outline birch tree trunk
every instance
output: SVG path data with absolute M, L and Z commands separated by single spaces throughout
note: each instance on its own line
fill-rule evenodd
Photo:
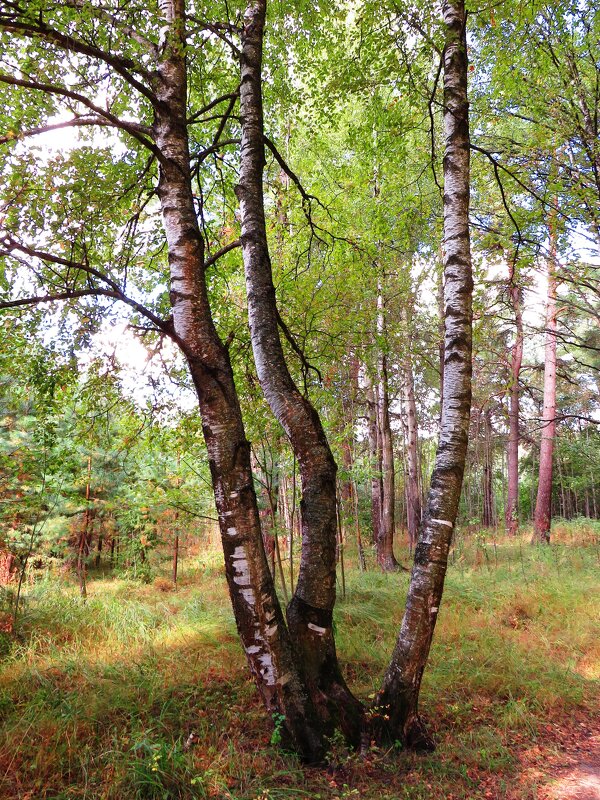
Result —
M 472 273 L 469 234 L 469 128 L 467 90 L 466 14 L 463 0 L 443 0 L 442 9 L 446 32 L 444 56 L 444 126 L 445 144 L 444 167 L 444 299 L 445 339 L 443 381 L 444 388 L 440 436 L 425 514 L 415 554 L 404 617 L 391 661 L 375 701 L 374 734 L 380 739 L 398 739 L 413 748 L 431 748 L 433 743 L 418 715 L 418 701 L 422 677 L 428 656 L 442 595 L 449 548 L 458 508 L 467 448 L 471 399 L 472 349 Z
M 556 211 L 553 210 L 549 224 L 549 255 L 547 263 L 548 278 L 546 308 L 546 331 L 544 381 L 544 392 L 540 449 L 538 485 L 534 521 L 533 542 L 550 542 L 550 537 L 554 444 L 556 425 L 556 360 L 557 338 L 556 273 L 557 250 Z
M 154 90 L 158 100 L 154 108 L 153 136 L 161 154 L 158 190 L 168 250 L 174 335 L 187 360 L 199 401 L 225 560 L 226 575 L 237 626 L 251 670 L 268 711 L 284 714 L 287 733 L 295 749 L 307 760 L 318 760 L 323 752 L 323 741 L 314 706 L 296 665 L 297 661 L 276 594 L 265 555 L 250 462 L 250 447 L 246 438 L 227 348 L 222 343 L 214 326 L 206 288 L 204 262 L 204 244 L 199 228 L 191 189 L 190 156 L 186 125 L 187 107 L 186 86 L 184 0 L 161 0 L 159 6 L 163 19 L 164 46 L 157 66 Z
M 520 287 L 515 283 L 515 265 L 513 260 L 509 267 L 509 290 L 511 302 L 515 318 L 515 341 L 511 352 L 510 383 L 508 391 L 509 399 L 509 433 L 507 455 L 507 468 L 508 472 L 506 508 L 505 515 L 505 526 L 508 534 L 512 536 L 516 535 L 518 531 L 519 517 L 518 498 L 519 462 L 518 450 L 520 437 L 519 421 L 520 405 L 520 372 L 522 363 L 524 339 L 523 332 L 522 307 L 522 295 Z
M 351 741 L 359 741 L 362 707 L 347 688 L 338 664 L 332 627 L 336 588 L 336 549 L 337 533 L 336 478 L 337 468 L 318 415 L 309 401 L 300 394 L 289 372 L 279 337 L 276 299 L 267 240 L 263 195 L 264 141 L 261 76 L 266 0 L 255 0 L 247 5 L 241 37 L 240 65 L 241 69 L 240 104 L 242 131 L 240 174 L 236 192 L 240 204 L 242 227 L 242 250 L 245 270 L 251 340 L 258 377 L 267 402 L 288 436 L 299 466 L 302 491 L 301 505 L 302 549 L 296 589 L 287 610 L 288 625 L 295 645 L 300 656 L 308 687 L 325 730 L 330 734 L 339 726 Z
M 384 355 L 382 359 L 378 409 L 379 427 L 381 434 L 382 493 L 381 512 L 381 526 L 376 544 L 377 556 L 377 561 L 383 572 L 390 572 L 398 569 L 398 563 L 395 557 L 393 549 L 395 526 L 395 474 L 392 433 L 390 423 L 387 360 Z

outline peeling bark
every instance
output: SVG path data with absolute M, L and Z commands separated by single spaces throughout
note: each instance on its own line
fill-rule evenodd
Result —
M 358 741 L 362 713 L 360 704 L 348 690 L 338 665 L 332 626 L 336 584 L 336 541 L 337 537 L 336 466 L 317 412 L 308 400 L 300 394 L 288 370 L 278 331 L 276 298 L 267 239 L 263 196 L 264 140 L 261 79 L 263 37 L 266 11 L 266 0 L 256 0 L 247 5 L 241 37 L 240 67 L 241 71 L 240 106 L 242 129 L 240 176 L 235 192 L 240 203 L 242 226 L 242 250 L 245 270 L 251 340 L 258 377 L 267 402 L 288 436 L 299 466 L 302 494 L 300 506 L 302 533 L 302 548 L 296 589 L 286 612 L 290 632 L 301 659 L 308 687 L 325 730 L 330 733 L 339 726 L 351 741 Z
M 265 555 L 250 460 L 250 447 L 246 438 L 228 352 L 219 338 L 213 322 L 206 288 L 204 264 L 204 244 L 198 225 L 191 188 L 190 157 L 186 125 L 185 9 L 183 0 L 162 0 L 160 7 L 163 18 L 164 45 L 156 73 L 154 90 L 158 100 L 154 110 L 153 137 L 162 155 L 157 193 L 160 201 L 168 251 L 174 334 L 187 360 L 199 401 L 225 560 L 226 577 L 237 626 L 251 670 L 268 712 L 284 714 L 287 733 L 292 745 L 306 760 L 315 761 L 323 755 L 323 741 L 314 706 L 307 692 L 283 617 Z
M 418 701 L 422 676 L 428 656 L 442 596 L 449 548 L 458 508 L 467 448 L 471 399 L 472 347 L 472 273 L 469 234 L 469 128 L 467 90 L 467 57 L 464 0 L 444 0 L 442 8 L 446 31 L 444 58 L 444 126 L 445 140 L 444 173 L 444 301 L 445 341 L 443 381 L 444 388 L 440 435 L 425 514 L 417 544 L 404 617 L 391 661 L 375 702 L 373 722 L 376 736 L 381 740 L 398 739 L 413 748 L 431 748 L 433 743 L 418 715 Z
M 509 290 L 511 303 L 515 318 L 515 341 L 511 351 L 510 382 L 508 389 L 509 401 L 509 431 L 507 455 L 507 469 L 508 473 L 507 488 L 507 496 L 505 516 L 505 525 L 507 533 L 513 536 L 517 534 L 519 521 L 518 495 L 519 461 L 518 451 L 520 438 L 520 425 L 519 421 L 520 405 L 520 372 L 522 363 L 524 339 L 522 313 L 522 295 L 520 287 L 515 283 L 515 265 L 512 261 L 509 267 Z

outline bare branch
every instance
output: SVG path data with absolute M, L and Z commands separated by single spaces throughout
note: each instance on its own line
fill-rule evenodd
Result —
M 214 143 L 197 154 L 193 154 L 192 158 L 197 161 L 197 165 L 201 164 L 210 154 L 214 153 L 223 148 L 232 145 L 240 145 L 240 139 L 226 139 L 219 142 Z
M 319 369 L 310 363 L 307 359 L 304 353 L 293 336 L 287 325 L 282 318 L 278 308 L 276 307 L 275 309 L 278 325 L 282 331 L 285 337 L 292 349 L 299 357 L 305 371 L 313 370 L 317 374 L 320 385 L 322 383 L 322 375 Z
M 232 51 L 236 59 L 240 57 L 240 50 L 224 33 L 232 33 L 236 34 L 241 32 L 239 28 L 228 23 L 212 23 L 188 15 L 188 19 L 196 23 L 198 27 L 197 30 L 203 30 L 214 34 L 226 44 Z
M 221 103 L 239 97 L 239 87 L 234 92 L 226 94 L 217 98 L 195 112 L 188 118 L 187 123 L 191 124 L 198 120 L 203 115 L 207 113 Z
M 33 305 L 43 302 L 72 299 L 88 295 L 93 295 L 113 297 L 128 305 L 153 323 L 160 330 L 173 338 L 174 332 L 170 321 L 162 319 L 140 303 L 127 296 L 116 282 L 107 275 L 85 263 L 77 262 L 23 245 L 7 235 L 1 242 L 7 250 L 0 251 L 0 255 L 6 255 L 11 256 L 15 250 L 31 257 L 49 263 L 58 264 L 77 271 L 81 271 L 106 284 L 109 288 L 92 287 L 85 290 L 77 290 L 71 289 L 52 295 L 4 301 L 0 301 L 0 308 L 11 308 L 28 305 Z
M 12 22 L 0 24 L 2 28 L 8 32 L 22 35 L 28 38 L 41 38 L 47 41 L 58 44 L 63 49 L 96 58 L 111 66 L 127 82 L 155 106 L 158 102 L 154 93 L 132 75 L 129 70 L 132 69 L 150 81 L 151 77 L 147 71 L 138 65 L 131 59 L 122 58 L 52 29 L 42 22 L 38 25 L 23 22 L 11 21 Z
M 4 83 L 56 95 L 70 99 L 83 105 L 102 118 L 106 119 L 111 125 L 127 132 L 157 157 L 162 164 L 165 160 L 161 152 L 154 143 L 139 132 L 140 124 L 135 122 L 131 123 L 122 120 L 108 111 L 97 106 L 84 96 L 77 92 L 56 85 L 18 79 L 0 72 L 0 83 Z
M 287 163 L 277 149 L 275 145 L 270 138 L 264 135 L 264 142 L 272 153 L 280 167 L 288 176 L 296 186 L 304 202 L 310 207 L 313 200 L 327 212 L 329 211 L 324 204 L 315 196 L 306 191 L 297 175 L 293 172 Z
M 224 246 L 211 256 L 205 260 L 204 266 L 205 270 L 213 266 L 216 262 L 220 258 L 232 250 L 241 246 L 241 239 L 238 239 Z
M 11 133 L 0 137 L 0 144 L 4 144 L 10 141 L 20 140 L 49 132 L 66 128 L 93 126 L 118 127 L 107 119 L 97 116 L 79 116 L 64 122 L 46 125 L 41 126 L 23 131 Z M 137 129 L 139 133 L 147 136 L 151 136 L 151 129 L 135 122 L 127 123 L 131 130 Z

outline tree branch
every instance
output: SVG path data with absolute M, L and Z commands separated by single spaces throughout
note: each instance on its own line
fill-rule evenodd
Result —
M 82 104 L 114 126 L 127 132 L 157 157 L 160 162 L 164 164 L 164 156 L 154 143 L 139 132 L 140 124 L 135 122 L 131 123 L 125 122 L 109 112 L 95 105 L 83 95 L 59 86 L 14 78 L 10 76 L 0 72 L 0 83 L 4 83 L 56 95 L 70 99 Z
M 241 246 L 241 239 L 236 239 L 236 240 L 224 246 L 211 256 L 205 260 L 204 265 L 205 270 L 213 266 L 216 262 L 219 259 L 227 253 L 236 248 Z
M 7 250 L 0 251 L 0 255 L 12 256 L 14 250 L 48 263 L 58 264 L 87 274 L 105 283 L 110 288 L 106 289 L 94 287 L 83 290 L 69 289 L 56 294 L 5 301 L 0 301 L 0 309 L 32 305 L 44 302 L 73 299 L 89 295 L 105 296 L 117 299 L 128 305 L 153 323 L 159 330 L 173 338 L 174 334 L 170 321 L 159 317 L 140 303 L 127 296 L 115 281 L 98 270 L 84 263 L 76 262 L 22 245 L 8 236 L 1 240 Z
M 105 118 L 88 116 L 78 116 L 70 120 L 60 123 L 45 125 L 34 128 L 24 131 L 10 133 L 0 137 L 0 144 L 4 144 L 10 141 L 19 140 L 61 129 L 76 127 L 94 126 L 117 127 L 116 125 Z M 151 130 L 147 127 L 137 123 L 127 123 L 131 131 L 137 129 L 141 135 L 151 136 Z
M 237 99 L 239 96 L 239 87 L 234 91 L 236 92 L 229 93 L 217 98 L 206 105 L 202 108 L 194 112 L 187 120 L 187 124 L 192 124 L 198 120 L 203 115 L 221 103 L 234 98 Z
M 14 21 L 0 25 L 7 32 L 19 34 L 32 39 L 39 38 L 57 44 L 65 50 L 75 52 L 98 59 L 110 66 L 128 83 L 145 97 L 154 107 L 158 101 L 154 93 L 132 75 L 129 69 L 133 69 L 149 81 L 151 80 L 150 74 L 131 59 L 122 58 L 106 52 L 98 48 L 80 41 L 70 36 L 61 33 L 48 27 L 42 21 L 38 26 L 23 22 Z
M 286 339 L 294 352 L 298 355 L 305 370 L 307 372 L 312 369 L 317 375 L 320 384 L 322 384 L 322 375 L 319 369 L 313 365 L 307 360 L 305 355 L 293 336 L 287 325 L 282 318 L 278 308 L 276 307 L 275 309 L 278 325 L 282 331 Z
M 327 212 L 329 211 L 322 202 L 315 196 L 306 191 L 297 175 L 293 172 L 277 149 L 275 145 L 269 137 L 264 135 L 264 142 L 272 153 L 280 167 L 288 176 L 296 186 L 303 200 L 308 206 L 309 210 L 313 200 Z
M 239 49 L 224 33 L 240 33 L 241 29 L 228 23 L 211 23 L 207 21 L 199 19 L 193 16 L 188 16 L 187 19 L 197 24 L 197 30 L 204 30 L 214 34 L 226 44 L 232 51 L 237 60 L 241 54 Z
M 210 154 L 216 152 L 224 147 L 232 145 L 240 145 L 240 139 L 226 139 L 219 142 L 214 143 L 197 154 L 193 154 L 192 158 L 197 161 L 197 165 L 201 164 Z

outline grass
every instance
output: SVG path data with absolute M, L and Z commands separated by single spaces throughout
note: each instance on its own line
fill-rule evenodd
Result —
M 524 541 L 494 541 L 488 533 L 463 538 L 455 547 L 423 691 L 422 707 L 440 745 L 434 754 L 421 758 L 408 753 L 377 753 L 363 762 L 334 740 L 330 770 L 308 769 L 269 743 L 272 729 L 249 678 L 215 554 L 184 563 L 178 591 L 166 591 L 164 580 L 151 586 L 109 577 L 90 579 L 88 603 L 80 601 L 73 582 L 51 577 L 27 588 L 19 635 L 4 648 L 0 669 L 0 798 L 24 800 L 163 800 L 212 797 L 233 800 L 290 800 L 358 797 L 376 800 L 407 798 L 534 798 L 533 788 L 522 783 L 523 755 L 567 735 L 572 726 L 594 719 L 600 712 L 600 609 L 591 600 L 600 593 L 598 530 L 583 523 L 560 526 L 552 548 L 531 547 Z M 408 575 L 359 574 L 350 560 L 347 570 L 347 596 L 338 603 L 335 620 L 339 653 L 352 687 L 365 699 L 377 688 L 388 660 L 401 617 Z

